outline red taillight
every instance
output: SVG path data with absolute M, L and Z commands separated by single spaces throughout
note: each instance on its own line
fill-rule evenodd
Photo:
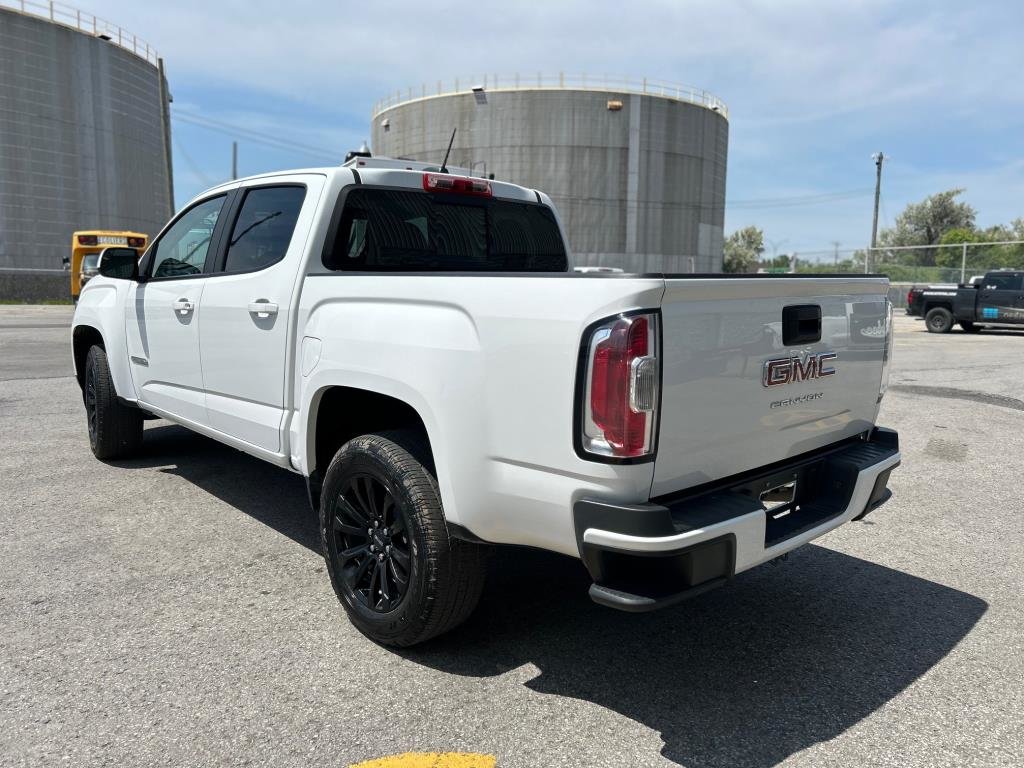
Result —
M 658 382 L 656 314 L 617 318 L 595 329 L 590 337 L 587 376 L 587 391 L 582 428 L 583 447 L 589 453 L 619 458 L 634 458 L 649 454 L 653 449 Z
M 908 292 L 907 297 L 907 304 L 909 305 L 913 303 L 914 290 L 910 289 Z
M 491 184 L 488 180 L 429 173 L 423 173 L 423 189 L 430 192 L 435 192 L 482 196 L 488 197 L 492 196 Z
M 77 238 L 79 245 L 86 246 L 96 246 L 98 243 L 98 237 L 95 235 L 78 235 Z
M 127 237 L 127 246 L 135 248 L 140 248 L 144 247 L 145 243 L 145 238 L 137 237 Z

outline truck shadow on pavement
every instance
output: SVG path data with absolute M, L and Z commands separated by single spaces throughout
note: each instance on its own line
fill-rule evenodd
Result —
M 767 768 L 812 745 L 836 737 L 890 701 L 940 661 L 969 633 L 988 608 L 986 603 L 973 595 L 819 546 L 808 545 L 778 566 L 765 566 L 737 577 L 734 583 L 675 608 L 651 614 L 625 614 L 592 604 L 587 596 L 589 580 L 580 564 L 571 558 L 523 548 L 496 547 L 480 607 L 464 626 L 423 646 L 398 652 L 409 661 L 447 673 L 480 678 L 502 675 L 529 663 L 541 671 L 524 685 L 537 692 L 574 698 L 607 708 L 661 733 L 663 757 L 691 768 Z M 163 466 L 234 507 L 307 548 L 319 552 L 317 523 L 307 504 L 303 479 L 177 427 L 160 425 L 147 430 L 146 458 L 122 463 L 127 467 Z
M 796 752 L 840 734 L 891 700 L 949 653 L 985 613 L 988 604 L 972 595 L 812 544 L 799 550 L 780 566 L 766 566 L 738 577 L 734 583 L 679 607 L 652 614 L 628 615 L 592 604 L 585 594 L 590 582 L 578 563 L 568 558 L 527 550 L 499 549 L 492 562 L 489 583 L 477 612 L 462 628 L 423 647 L 401 652 L 408 660 L 450 673 L 478 677 L 499 675 L 529 662 L 541 673 L 525 684 L 534 691 L 588 701 L 623 715 L 661 733 L 664 758 L 689 767 L 774 766 Z
M 179 426 L 160 421 L 146 428 L 142 454 L 139 458 L 114 462 L 118 466 L 131 469 L 160 467 L 162 472 L 179 476 L 249 516 L 311 550 L 320 553 L 318 522 L 308 503 L 304 478 L 299 475 L 274 466 Z

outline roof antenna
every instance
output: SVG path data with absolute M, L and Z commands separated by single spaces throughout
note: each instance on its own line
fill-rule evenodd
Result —
M 446 165 L 448 160 L 453 143 L 457 128 L 453 128 L 453 130 L 446 153 L 440 167 L 440 173 L 447 173 L 449 172 Z

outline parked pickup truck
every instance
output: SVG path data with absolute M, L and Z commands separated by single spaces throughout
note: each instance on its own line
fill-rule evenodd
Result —
M 954 296 L 958 288 L 958 284 L 931 284 L 923 286 L 914 285 L 908 290 L 907 299 L 906 314 L 923 318 L 929 309 L 937 304 L 950 303 L 947 301 Z
M 80 299 L 73 322 L 74 367 L 82 388 L 92 451 L 104 461 L 138 453 L 145 416 L 163 417 L 306 478 L 333 587 L 355 627 L 379 643 L 410 646 L 446 631 L 466 618 L 480 598 L 489 544 L 527 545 L 577 557 L 592 577 L 591 598 L 627 612 L 660 608 L 705 591 L 871 511 L 888 499 L 887 479 L 900 460 L 896 433 L 874 425 L 890 370 L 892 324 L 885 277 L 668 275 L 576 272 L 549 196 L 511 184 L 440 172 L 412 163 L 357 158 L 345 166 L 265 175 L 214 187 L 185 206 L 154 240 L 140 261 L 128 250 L 107 249 Z
M 986 273 L 981 279 L 972 279 L 971 283 L 941 290 L 923 291 L 918 301 L 928 331 L 934 333 L 948 333 L 956 322 L 967 333 L 977 333 L 985 326 L 996 326 L 1017 327 L 1024 325 L 1024 271 L 999 270 Z

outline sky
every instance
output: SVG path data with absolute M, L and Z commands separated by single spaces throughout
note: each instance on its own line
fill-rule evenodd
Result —
M 763 228 L 768 250 L 826 260 L 838 241 L 841 250 L 863 247 L 870 238 L 876 151 L 885 152 L 880 226 L 890 225 L 906 204 L 955 186 L 965 188 L 964 198 L 977 208 L 980 227 L 1024 217 L 1024 2 L 909 2 L 862 0 L 677 0 L 502 2 L 312 2 L 308 0 L 176 0 L 173 4 L 127 0 L 81 0 L 81 8 L 131 31 L 160 51 L 171 87 L 175 193 L 177 205 L 230 176 L 232 138 L 239 140 L 239 175 L 335 163 L 368 137 L 373 103 L 400 88 L 495 73 L 574 73 L 656 79 L 696 86 L 720 97 L 729 107 L 730 130 L 725 233 L 750 224 Z

